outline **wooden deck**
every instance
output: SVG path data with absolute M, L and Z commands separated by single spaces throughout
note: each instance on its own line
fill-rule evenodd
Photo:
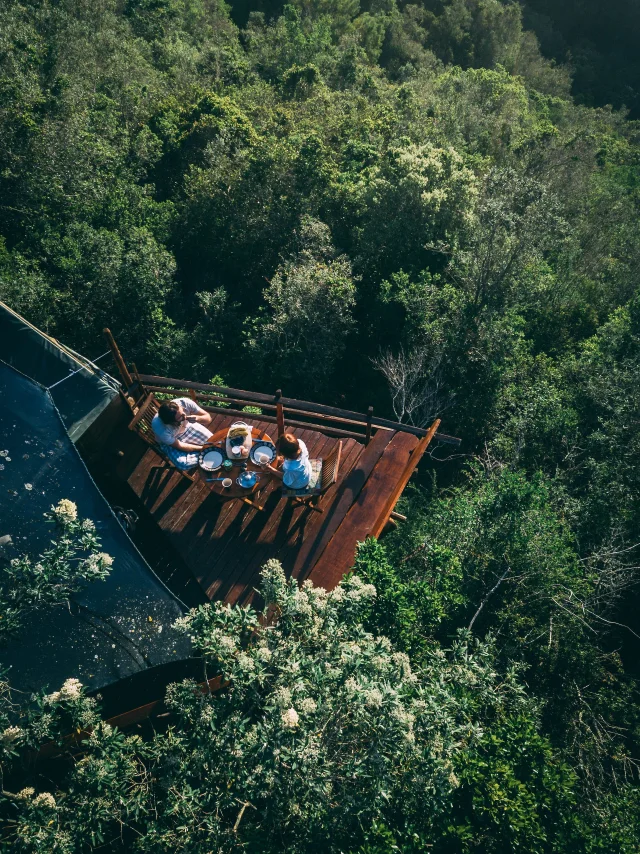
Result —
M 371 534 L 377 520 L 389 501 L 419 442 L 417 436 L 385 429 L 376 433 L 367 446 L 353 438 L 345 438 L 338 481 L 322 498 L 323 513 L 314 512 L 281 496 L 278 482 L 272 482 L 260 492 L 259 502 L 265 508 L 262 512 L 237 501 L 222 502 L 201 482 L 190 483 L 176 472 L 167 469 L 154 451 L 130 433 L 138 451 L 130 450 L 118 468 L 121 474 L 158 526 L 158 534 L 165 537 L 192 572 L 209 599 L 221 599 L 231 603 L 246 604 L 253 598 L 261 568 L 270 557 L 280 560 L 287 574 L 301 580 L 309 577 L 316 583 L 331 589 L 353 564 L 357 542 Z M 295 429 L 294 433 L 306 443 L 311 457 L 325 457 L 338 440 L 313 429 Z M 215 414 L 210 430 L 215 431 L 229 425 L 234 418 Z M 259 415 L 252 423 L 273 437 L 274 425 L 259 420 Z

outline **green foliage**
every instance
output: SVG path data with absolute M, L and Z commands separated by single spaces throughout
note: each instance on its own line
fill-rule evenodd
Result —
M 268 365 L 271 372 L 312 393 L 316 392 L 329 384 L 336 364 L 346 347 L 346 337 L 353 327 L 351 311 L 355 302 L 355 292 L 350 263 L 343 257 L 335 257 L 327 227 L 322 223 L 307 219 L 301 223 L 298 253 L 278 269 L 264 294 L 268 312 L 250 322 L 249 345 L 257 364 Z
M 264 567 L 262 591 L 267 608 L 261 619 L 250 609 L 211 604 L 193 611 L 180 621 L 208 662 L 223 677 L 225 687 L 213 697 L 188 681 L 168 687 L 166 702 L 173 715 L 173 727 L 143 743 L 138 736 L 127 737 L 96 719 L 94 702 L 85 699 L 75 679 L 42 700 L 17 729 L 3 733 L 15 752 L 70 719 L 91 731 L 69 771 L 62 792 L 25 787 L 14 798 L 16 816 L 6 842 L 28 852 L 48 844 L 51 850 L 85 852 L 109 840 L 113 850 L 158 851 L 235 851 L 249 846 L 259 851 L 378 850 L 385 839 L 404 850 L 424 850 L 435 836 L 456 850 L 470 850 L 468 844 L 481 837 L 488 851 L 499 851 L 504 842 L 515 850 L 542 851 L 544 841 L 563 841 L 566 822 L 555 817 L 556 809 L 573 805 L 574 776 L 555 757 L 539 730 L 538 713 L 518 682 L 517 671 L 496 672 L 491 647 L 462 637 L 446 653 L 436 648 L 416 670 L 386 637 L 368 633 L 360 622 L 377 596 L 374 587 L 353 576 L 329 593 L 306 582 L 300 590 L 275 561 Z M 472 799 L 473 813 L 464 807 Z
M 23 797 L 15 845 L 74 851 L 123 845 L 152 850 L 209 850 L 228 847 L 405 851 L 635 851 L 639 836 L 632 756 L 638 756 L 636 544 L 640 541 L 638 304 L 640 161 L 636 126 L 602 103 L 637 107 L 636 14 L 629 4 L 483 0 L 426 0 L 422 4 L 328 0 L 224 4 L 218 0 L 107 0 L 103 2 L 7 0 L 0 10 L 0 298 L 79 351 L 99 353 L 102 327 L 109 325 L 126 355 L 148 371 L 203 380 L 222 375 L 233 387 L 288 387 L 289 394 L 422 424 L 444 415 L 443 431 L 463 437 L 459 452 L 433 445 L 424 464 L 437 479 L 418 474 L 401 505 L 410 520 L 383 543 L 366 542 L 358 551 L 356 570 L 379 590 L 359 611 L 357 633 L 383 634 L 413 660 L 413 672 L 440 685 L 444 728 L 453 737 L 449 689 L 484 731 L 473 747 L 462 739 L 450 757 L 457 786 L 438 775 L 439 753 L 421 778 L 426 736 L 411 757 L 398 727 L 377 730 L 366 704 L 348 756 L 335 721 L 348 721 L 354 701 L 334 682 L 336 718 L 322 718 L 327 740 L 313 762 L 299 753 L 315 736 L 300 713 L 298 726 L 283 731 L 271 689 L 292 689 L 283 660 L 262 685 L 239 669 L 234 678 L 245 688 L 212 701 L 176 687 L 169 698 L 181 723 L 144 744 L 98 726 L 97 710 L 81 712 L 94 731 L 86 756 L 52 798 Z M 495 648 L 481 655 L 497 686 L 514 665 L 526 664 L 527 689 L 541 704 L 511 698 L 500 710 L 484 690 L 475 695 L 466 669 L 455 683 L 456 656 L 480 655 L 465 641 L 443 660 L 438 646 L 469 625 L 475 635 L 494 634 Z M 7 615 L 43 596 L 60 602 L 80 581 L 53 550 L 58 576 L 39 577 L 27 559 L 10 570 L 20 584 L 3 586 Z M 268 739 L 246 753 L 267 774 L 256 752 L 284 744 L 298 767 L 280 761 L 258 811 L 256 782 L 233 750 L 258 723 Z M 56 738 L 70 726 L 71 705 L 41 707 L 41 736 Z M 211 608 L 197 635 L 205 646 L 217 633 L 215 620 L 256 620 Z M 279 625 L 278 648 L 296 662 L 295 621 L 291 614 Z M 264 670 L 252 643 L 238 629 L 235 652 Z M 32 732 L 9 701 L 1 726 Z M 9 733 L 3 741 L 16 753 L 39 738 Z M 327 772 L 342 800 L 319 797 Z M 303 662 L 334 653 L 316 639 Z M 308 678 L 329 709 L 329 688 Z M 383 679 L 362 663 L 363 679 Z
M 46 515 L 47 521 L 58 526 L 59 537 L 52 542 L 52 546 L 36 559 L 25 554 L 4 564 L 0 572 L 0 641 L 4 642 L 24 625 L 24 621 L 41 607 L 53 605 L 64 605 L 72 594 L 78 592 L 88 583 L 107 579 L 113 559 L 107 554 L 98 552 L 100 544 L 95 532 L 95 527 L 91 520 L 78 520 L 76 504 L 64 498 Z

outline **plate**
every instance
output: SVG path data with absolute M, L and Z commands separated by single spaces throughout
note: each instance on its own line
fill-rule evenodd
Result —
M 223 454 L 218 450 L 214 449 L 203 453 L 202 453 L 200 461 L 200 466 L 207 471 L 217 471 L 222 465 L 224 458 Z
M 273 445 L 269 444 L 254 444 L 250 453 L 250 457 L 253 462 L 258 465 L 260 464 L 256 458 L 256 455 L 264 454 L 269 456 L 268 463 L 271 463 L 274 459 L 276 455 L 276 451 Z
M 251 472 L 245 471 L 238 477 L 236 481 L 241 487 L 246 488 L 250 488 L 254 486 L 258 480 L 258 476 L 255 472 Z

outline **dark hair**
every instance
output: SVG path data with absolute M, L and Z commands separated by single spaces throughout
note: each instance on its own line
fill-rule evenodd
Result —
M 170 425 L 176 423 L 176 418 L 180 405 L 178 402 L 172 400 L 164 402 L 159 406 L 158 414 L 163 423 Z
M 283 433 L 278 440 L 278 449 L 287 459 L 295 459 L 300 449 L 299 443 L 296 437 L 290 433 Z

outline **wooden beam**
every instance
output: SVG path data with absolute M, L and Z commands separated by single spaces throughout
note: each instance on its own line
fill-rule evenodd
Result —
M 462 440 L 460 438 L 452 436 L 438 432 L 435 432 L 434 439 L 439 442 L 445 444 L 453 445 L 457 447 L 460 446 Z
M 426 436 L 421 439 L 416 447 L 413 451 L 405 468 L 394 489 L 388 498 L 371 531 L 371 536 L 378 538 L 383 531 L 398 500 L 426 450 L 436 433 L 438 427 L 440 423 L 440 419 L 436 419 L 430 428 Z
M 282 397 L 282 391 L 278 389 L 275 396 L 276 406 L 276 415 L 278 438 L 283 435 L 285 431 L 284 414 L 283 406 L 281 401 Z
M 371 437 L 372 428 L 373 410 L 373 406 L 369 406 L 367 413 L 366 431 L 365 438 L 365 445 L 369 444 Z
M 133 385 L 133 381 L 126 365 L 113 336 L 109 328 L 104 328 L 103 332 L 125 386 L 127 390 Z
M 192 389 L 247 401 L 250 404 L 274 406 L 274 396 L 226 387 L 222 387 L 174 378 L 166 378 L 153 375 L 140 374 L 140 380 L 151 387 L 156 386 L 158 391 L 165 387 Z M 346 420 L 352 423 L 362 425 L 365 430 L 369 419 L 361 413 L 295 399 L 281 397 L 280 401 L 285 408 L 300 412 Z M 429 430 L 378 417 L 371 417 L 371 423 L 373 427 L 407 433 L 420 437 L 429 435 Z M 444 443 L 459 446 L 462 439 L 445 434 L 435 433 L 435 439 Z
M 140 374 L 141 381 L 148 384 L 170 386 L 180 388 L 214 392 L 227 396 L 240 397 L 257 404 L 273 404 L 273 396 L 226 387 L 221 387 L 172 378 L 165 378 L 152 375 Z M 325 415 L 341 418 L 352 419 L 366 427 L 367 418 L 361 413 L 306 401 L 282 397 L 281 402 L 286 409 L 297 410 L 301 413 L 307 413 Z M 373 417 L 372 424 L 376 427 L 385 427 L 396 431 L 409 433 L 420 437 L 426 435 L 427 430 L 386 419 Z

